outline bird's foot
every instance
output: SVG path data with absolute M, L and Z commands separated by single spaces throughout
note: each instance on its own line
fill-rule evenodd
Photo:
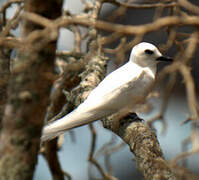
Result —
M 125 119 L 129 119 L 129 118 L 133 121 L 131 122 L 135 121 L 139 121 L 143 122 L 144 120 L 140 118 L 139 118 L 137 114 L 133 112 L 134 113 L 131 113 L 124 117 Z

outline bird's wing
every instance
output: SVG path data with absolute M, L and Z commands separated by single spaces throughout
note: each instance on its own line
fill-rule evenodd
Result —
M 102 98 L 115 91 L 116 91 L 125 85 L 127 85 L 132 82 L 137 80 L 140 76 L 142 72 L 140 68 L 135 64 L 130 62 L 126 63 L 126 64 L 114 71 L 104 78 L 104 79 L 89 95 L 87 99 L 89 100 L 89 99 L 93 100 L 94 99 Z

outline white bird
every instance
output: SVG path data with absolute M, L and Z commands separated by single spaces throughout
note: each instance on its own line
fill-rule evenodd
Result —
M 134 46 L 131 52 L 130 58 L 128 62 L 122 66 L 105 77 L 105 79 L 92 91 L 84 102 L 78 106 L 75 110 L 58 120 L 48 124 L 44 128 L 42 134 L 42 141 L 50 140 L 70 129 L 87 124 L 123 110 L 124 109 L 129 109 L 131 110 L 145 98 L 150 92 L 150 88 L 154 82 L 157 68 L 157 63 L 160 61 L 172 61 L 172 59 L 167 57 L 163 56 L 159 51 L 153 44 L 143 42 L 135 46 Z

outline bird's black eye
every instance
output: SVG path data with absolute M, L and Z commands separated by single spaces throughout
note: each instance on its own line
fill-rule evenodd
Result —
M 146 49 L 145 52 L 146 54 L 151 55 L 154 53 L 152 50 Z

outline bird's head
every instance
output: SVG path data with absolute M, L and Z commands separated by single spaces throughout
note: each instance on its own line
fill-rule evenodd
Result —
M 144 67 L 156 66 L 158 62 L 162 61 L 166 61 L 170 62 L 173 60 L 170 58 L 162 55 L 158 49 L 152 44 L 144 42 L 142 42 L 133 47 L 133 48 L 131 52 L 130 61 L 132 61 L 137 64 Z

